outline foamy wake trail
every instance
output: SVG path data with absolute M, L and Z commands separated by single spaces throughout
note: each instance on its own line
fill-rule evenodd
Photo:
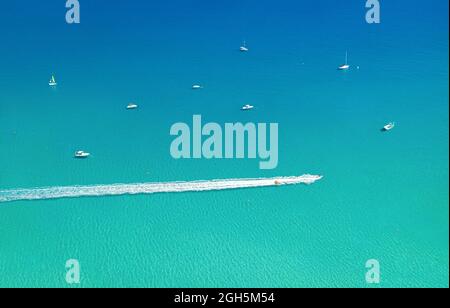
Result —
M 67 198 L 92 197 L 128 195 L 162 193 L 191 192 L 212 191 L 275 186 L 301 184 L 312 184 L 321 179 L 321 176 L 313 175 L 305 175 L 301 176 L 270 178 L 248 179 L 234 179 L 186 182 L 170 182 L 152 183 L 122 184 L 83 186 L 50 187 L 46 188 L 22 189 L 6 190 L 0 191 L 0 202 L 39 200 Z

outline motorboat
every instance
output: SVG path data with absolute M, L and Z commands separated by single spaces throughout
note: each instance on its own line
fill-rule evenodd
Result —
M 395 123 L 393 122 L 390 123 L 384 126 L 382 130 L 386 132 L 389 131 L 393 130 L 395 127 Z
M 84 151 L 77 151 L 75 154 L 75 158 L 86 158 L 90 156 L 90 153 L 88 153 Z
M 248 111 L 254 109 L 255 107 L 251 105 L 248 104 L 244 106 L 240 109 L 243 111 Z
M 138 105 L 133 103 L 131 103 L 127 105 L 127 110 L 137 109 L 138 107 Z

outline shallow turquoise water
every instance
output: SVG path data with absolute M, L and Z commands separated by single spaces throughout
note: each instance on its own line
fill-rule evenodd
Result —
M 51 2 L 33 11 L 18 4 L 4 4 L 15 19 L 1 15 L 0 27 L 14 30 L 5 32 L 0 51 L 0 189 L 61 185 L 122 183 L 291 175 L 310 173 L 324 174 L 325 179 L 314 185 L 236 191 L 12 203 L 0 205 L 0 286 L 65 286 L 65 260 L 75 258 L 82 264 L 82 286 L 217 287 L 329 287 L 338 286 L 365 287 L 365 261 L 374 258 L 382 262 L 382 287 L 448 286 L 448 99 L 448 2 L 438 0 L 433 5 L 416 1 L 397 1 L 383 6 L 383 23 L 378 26 L 366 25 L 360 1 L 307 3 L 303 1 L 260 2 L 245 1 L 227 6 L 209 2 L 191 6 L 177 1 L 165 4 L 130 1 L 117 6 L 101 7 L 99 1 L 83 5 L 81 26 L 65 25 L 63 9 Z M 280 126 L 280 163 L 276 170 L 260 171 L 256 160 L 173 160 L 169 154 L 169 128 L 175 121 L 191 122 L 193 114 L 202 114 L 204 122 L 278 122 Z M 335 71 L 348 49 L 352 65 L 361 67 L 344 73 Z M 94 153 L 88 161 L 72 160 L 72 153 L 80 147 Z M 391 120 L 399 126 L 389 134 L 381 134 L 379 128 Z M 49 90 L 45 81 L 54 72 L 61 85 Z M 243 55 L 235 50 L 245 38 L 252 52 Z M 125 112 L 123 107 L 132 100 L 141 105 L 138 112 Z M 241 113 L 238 109 L 247 102 L 258 106 L 254 113 Z M 205 90 L 191 91 L 193 83 L 203 83 Z

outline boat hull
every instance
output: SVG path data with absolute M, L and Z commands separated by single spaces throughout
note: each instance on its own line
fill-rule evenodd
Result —
M 348 65 L 344 65 L 342 66 L 341 66 L 337 69 L 341 71 L 349 70 L 350 68 L 350 66 Z

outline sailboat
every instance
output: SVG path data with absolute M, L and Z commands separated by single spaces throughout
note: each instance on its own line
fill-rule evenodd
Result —
M 351 67 L 350 66 L 348 63 L 348 52 L 346 52 L 345 64 L 342 65 L 338 67 L 338 70 L 347 70 Z
M 243 52 L 248 52 L 249 50 L 246 45 L 246 44 L 245 40 L 243 44 L 240 48 L 240 51 Z
M 52 75 L 50 80 L 49 82 L 49 86 L 56 86 L 57 84 L 56 80 L 54 76 L 55 75 Z

